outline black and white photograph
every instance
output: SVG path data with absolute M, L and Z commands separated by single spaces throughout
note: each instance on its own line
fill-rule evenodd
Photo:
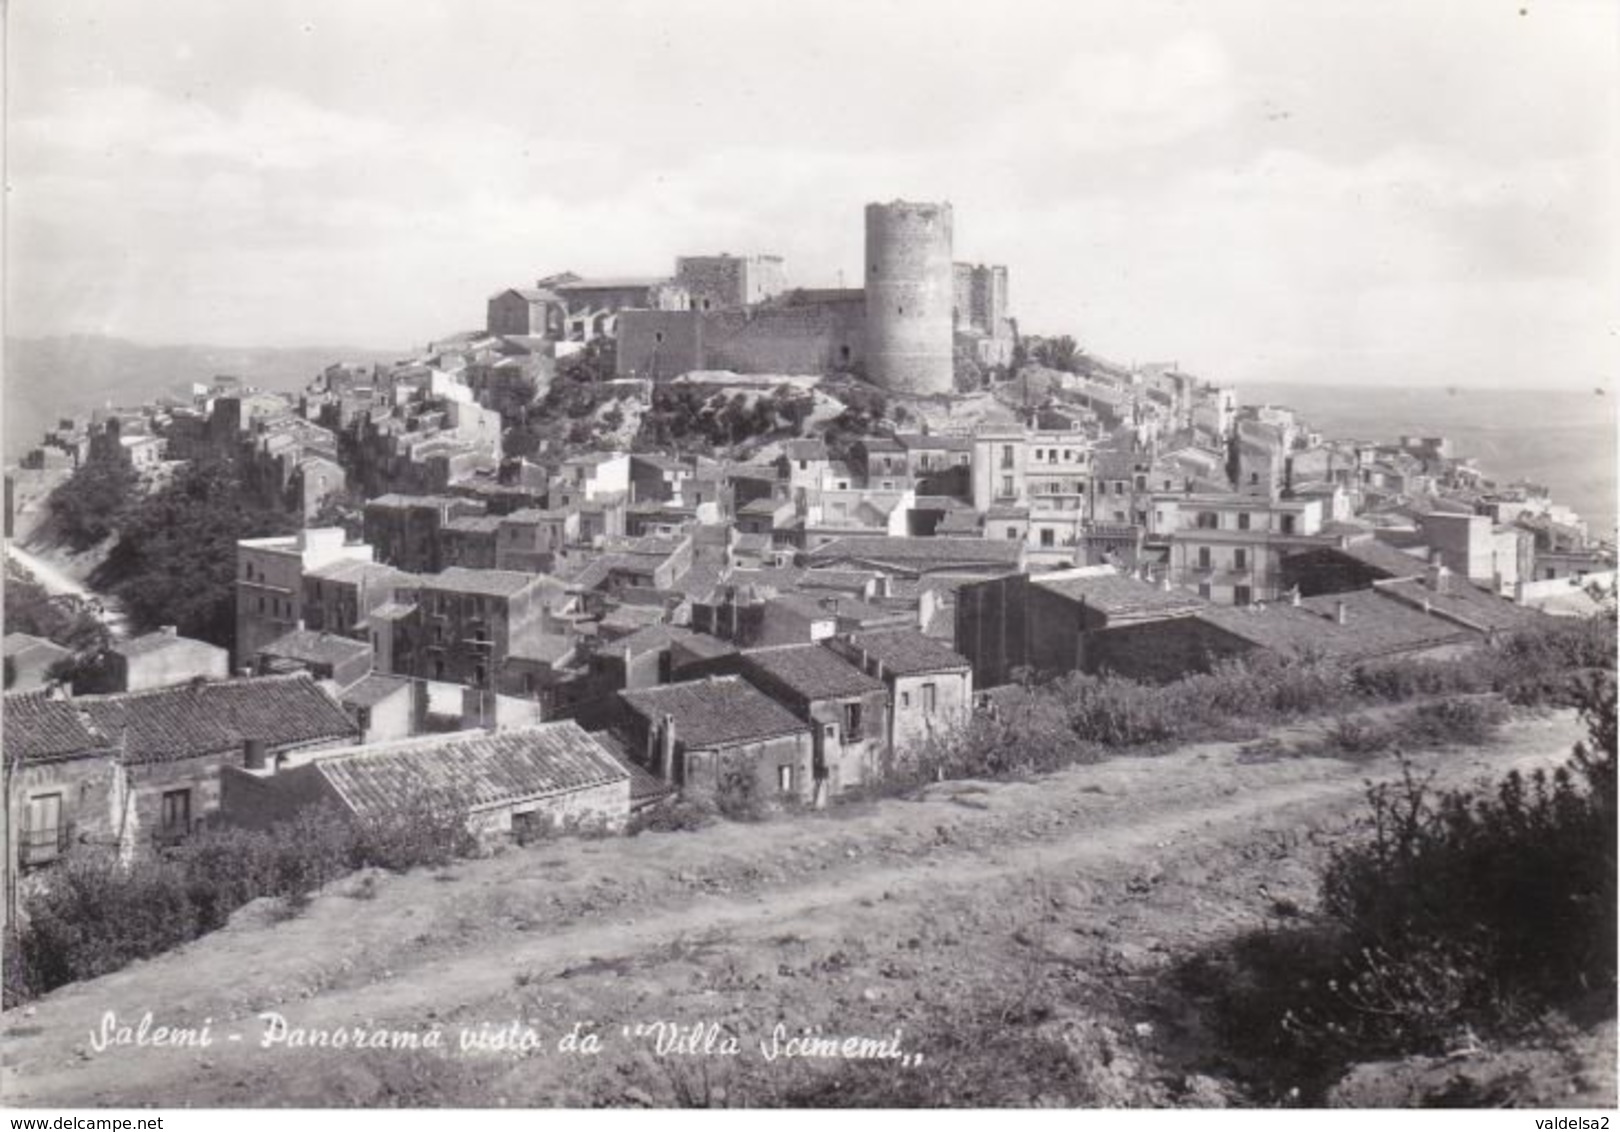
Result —
M 1603 1130 L 1617 1109 L 1616 478 L 1620 351 L 1620 3 L 1615 0 L 592 0 L 8 0 L 3 7 L 4 864 L 0 1100 L 14 1129 L 280 1128 L 288 1110 L 337 1110 L 367 1129 L 403 1108 L 530 1128 L 538 1118 L 704 1121 L 692 1109 L 1077 1110 L 1106 1130 L 1175 1110 L 1371 1110 L 1403 1127 L 1441 1125 Z

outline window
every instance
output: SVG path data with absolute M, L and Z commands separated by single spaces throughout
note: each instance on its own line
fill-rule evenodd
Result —
M 1114 481 L 1114 494 L 1117 496 L 1124 495 L 1125 481 Z
M 1243 570 L 1248 566 L 1246 549 L 1242 548 L 1236 548 L 1233 554 L 1233 563 L 1234 569 Z
M 793 781 L 793 768 L 788 765 L 783 765 L 778 767 L 778 787 L 781 792 L 791 792 Z
M 911 693 L 908 691 L 903 691 L 900 693 L 901 707 L 908 709 L 911 707 Z
M 1286 514 L 1281 517 L 1281 529 L 1283 534 L 1290 535 L 1295 534 L 1295 516 Z
M 1249 481 L 1251 485 L 1255 485 L 1259 483 L 1259 472 L 1251 472 Z
M 1199 569 L 1209 569 L 1211 566 L 1211 549 L 1207 547 L 1199 547 L 1197 553 L 1197 561 Z
M 1054 546 L 1055 540 L 1054 531 L 1049 528 L 1044 528 L 1040 530 L 1040 545 L 1044 548 L 1049 548 Z
M 862 707 L 859 703 L 845 705 L 843 711 L 843 728 L 846 741 L 851 742 L 859 741 L 863 736 L 863 718 Z
M 1247 512 L 1239 512 L 1237 516 L 1237 527 L 1241 530 L 1247 530 L 1251 529 L 1251 515 Z
M 21 863 L 26 865 L 43 863 L 54 860 L 67 849 L 69 831 L 62 818 L 62 793 L 53 793 L 34 796 L 28 799 L 21 836 L 20 851 Z
M 261 614 L 265 613 L 266 609 L 265 597 L 260 596 L 258 599 L 258 612 Z
M 1008 540 L 1017 540 L 1019 536 L 1018 528 L 1009 526 L 1006 530 L 1006 536 Z
M 191 792 L 189 788 L 175 790 L 166 791 L 161 795 L 158 837 L 165 840 L 184 838 L 191 830 Z
M 486 669 L 484 665 L 480 663 L 475 666 L 474 675 L 474 684 L 480 687 L 484 686 L 486 682 Z
M 1218 529 L 1219 525 L 1219 518 L 1218 514 L 1209 512 L 1199 512 L 1196 517 L 1196 527 L 1199 529 Z
M 935 713 L 937 705 L 937 686 L 933 683 L 922 684 L 923 709 L 926 715 L 931 715 Z
M 1236 605 L 1245 606 L 1251 603 L 1252 598 L 1251 587 L 1242 585 L 1234 587 L 1234 602 Z
M 444 663 L 442 659 L 435 659 L 433 663 L 434 677 L 437 680 L 442 680 L 444 675 Z
M 1013 449 L 1013 445 L 1002 445 L 1001 467 L 1006 469 L 1014 467 Z
M 1006 498 L 1010 498 L 1014 496 L 1014 479 L 1010 476 L 1003 476 L 1001 483 L 1001 497 Z
M 1198 593 L 1201 598 L 1207 599 L 1211 598 L 1212 591 L 1209 583 L 1200 583 L 1198 587 Z

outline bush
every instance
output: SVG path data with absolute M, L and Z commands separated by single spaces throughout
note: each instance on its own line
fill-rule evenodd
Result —
M 475 855 L 478 843 L 469 828 L 467 809 L 447 793 L 424 788 L 414 793 L 398 808 L 363 819 L 355 824 L 357 855 L 364 863 L 396 871 L 425 866 L 443 866 L 458 858 Z
M 1505 706 L 1493 697 L 1454 697 L 1420 705 L 1403 712 L 1393 720 L 1390 726 L 1394 738 L 1410 746 L 1422 748 L 1440 748 L 1483 744 L 1492 738 L 1509 717 Z
M 708 799 L 700 795 L 691 797 L 681 796 L 633 815 L 626 827 L 626 836 L 635 836 L 644 831 L 663 832 L 692 832 L 708 827 L 717 820 L 718 812 Z
M 72 852 L 66 862 L 52 871 L 49 885 L 24 900 L 25 929 L 20 934 L 19 953 L 26 973 L 21 982 L 35 995 L 73 981 L 93 978 L 121 968 L 136 959 L 152 956 L 192 939 L 198 932 L 196 911 L 190 899 L 183 871 L 167 860 L 146 861 L 126 867 L 110 853 L 97 849 Z
M 1489 792 L 1435 790 L 1403 763 L 1401 780 L 1369 787 L 1364 836 L 1334 855 L 1321 880 L 1321 921 L 1287 933 L 1266 933 L 1240 941 L 1217 960 L 1187 965 L 1182 976 L 1214 997 L 1217 1027 L 1234 1052 L 1253 1059 L 1254 1072 L 1274 1083 L 1324 1087 L 1351 1061 L 1443 1052 L 1465 1028 L 1481 1035 L 1505 1034 L 1592 997 L 1612 1003 L 1615 985 L 1616 881 L 1616 746 L 1614 677 L 1605 674 L 1580 681 L 1570 691 L 1581 707 L 1589 735 L 1555 771 L 1510 772 Z M 1447 700 L 1410 713 L 1435 736 L 1488 726 L 1501 705 L 1485 700 Z

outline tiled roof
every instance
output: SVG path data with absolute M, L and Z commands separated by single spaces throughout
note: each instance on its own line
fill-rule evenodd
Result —
M 767 604 L 787 610 L 812 621 L 836 621 L 837 613 L 819 599 L 800 592 L 791 591 L 778 594 L 768 599 Z
M 587 278 L 551 283 L 552 288 L 558 291 L 581 290 L 628 289 L 650 288 L 670 283 L 668 279 L 660 277 L 636 276 L 611 276 L 607 277 Z
M 1451 574 L 1447 580 L 1445 591 L 1437 593 L 1419 580 L 1388 581 L 1377 584 L 1376 590 L 1420 609 L 1426 601 L 1437 614 L 1452 616 L 1479 627 L 1482 631 L 1497 630 L 1510 631 L 1546 623 L 1544 614 L 1522 606 L 1473 584 L 1466 579 Z
M 3 704 L 3 730 L 0 734 L 0 741 L 6 761 L 43 762 L 106 750 L 115 745 L 95 729 L 91 723 L 78 709 L 75 701 L 54 699 L 44 691 L 5 694 Z
M 424 576 L 421 580 L 422 588 L 427 589 L 488 596 L 509 597 L 523 590 L 544 576 L 514 571 L 483 569 L 452 566 L 435 575 Z
M 122 744 L 130 763 L 162 762 L 227 751 L 241 746 L 246 739 L 260 739 L 271 749 L 353 737 L 354 726 L 340 706 L 305 673 L 233 680 L 109 695 L 80 697 L 76 701 L 99 732 Z
M 673 719 L 678 740 L 688 748 L 719 747 L 753 742 L 806 731 L 806 725 L 782 706 L 739 677 L 727 676 L 618 693 L 629 708 L 656 727 L 666 713 Z
M 371 649 L 367 643 L 317 630 L 298 629 L 290 631 L 261 649 L 260 654 L 316 664 L 339 665 L 370 653 Z
M 1023 544 L 1007 540 L 991 540 L 916 538 L 880 536 L 853 536 L 833 540 L 810 552 L 807 557 L 812 564 L 828 564 L 843 561 L 864 561 L 921 567 L 958 565 L 968 562 L 1015 568 L 1022 558 Z
M 768 678 L 811 701 L 858 696 L 884 689 L 882 684 L 859 670 L 844 659 L 818 644 L 796 644 L 749 650 L 743 653 L 745 667 L 763 674 Z
M 632 760 L 618 737 L 607 731 L 590 732 L 591 737 L 619 762 L 630 776 L 630 796 L 632 808 L 672 796 L 677 792 L 677 788 L 643 769 Z
M 567 660 L 576 650 L 577 642 L 571 637 L 560 634 L 539 633 L 530 634 L 512 642 L 508 653 L 513 659 L 534 660 L 555 666 Z
M 49 640 L 22 633 L 10 633 L 3 638 L 3 656 L 18 659 L 38 654 L 52 661 L 72 655 L 72 651 Z
M 1353 646 L 1346 649 L 1347 653 L 1363 657 L 1423 648 L 1477 638 L 1454 623 L 1433 615 L 1427 615 L 1384 594 L 1378 589 L 1367 589 L 1332 595 L 1321 595 L 1303 599 L 1300 607 L 1336 622 L 1338 606 L 1342 603 L 1345 611 L 1344 629 L 1353 641 Z
M 679 627 L 663 626 L 672 644 L 678 645 L 685 651 L 701 659 L 709 659 L 729 655 L 737 651 L 736 646 L 731 643 L 706 633 L 702 633 Z
M 1208 604 L 1202 599 L 1181 590 L 1165 590 L 1134 577 L 1109 573 L 1080 574 L 1065 571 L 1054 574 L 1031 576 L 1031 583 L 1096 609 L 1111 617 L 1141 614 L 1168 616 L 1196 611 Z
M 971 452 L 973 447 L 972 438 L 955 436 L 911 434 L 896 434 L 894 440 L 903 447 L 912 450 Z
M 1330 551 L 1353 559 L 1376 570 L 1391 578 L 1410 578 L 1421 577 L 1426 573 L 1427 565 L 1423 559 L 1375 539 L 1366 539 L 1353 542 Z
M 630 634 L 615 641 L 609 647 L 613 652 L 624 651 L 633 657 L 667 648 L 672 639 L 670 626 L 660 623 L 645 626 Z
M 970 661 L 940 640 L 914 629 L 893 629 L 852 634 L 849 640 L 851 645 L 882 664 L 887 673 L 904 676 L 970 669 Z
M 432 791 L 474 811 L 553 794 L 571 792 L 630 778 L 627 769 L 571 719 L 494 732 L 468 732 L 420 737 L 380 745 L 352 748 L 319 757 L 313 763 L 352 811 L 362 815 L 395 812 L 408 807 L 417 791 Z
M 345 705 L 368 707 L 376 705 L 412 683 L 409 678 L 378 673 L 371 673 L 342 690 L 337 697 Z

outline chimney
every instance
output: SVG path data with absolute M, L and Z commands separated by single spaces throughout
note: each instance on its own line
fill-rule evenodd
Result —
M 1437 594 L 1448 593 L 1450 572 L 1440 559 L 1440 554 L 1436 552 L 1427 570 L 1427 576 L 1426 580 L 1429 590 Z
M 1335 619 L 1337 624 L 1344 625 L 1347 623 L 1347 605 L 1345 601 L 1340 600 L 1335 603 Z
M 661 718 L 659 732 L 659 751 L 661 776 L 666 783 L 673 783 L 676 737 L 676 729 L 672 714 L 664 713 Z
M 243 767 L 248 770 L 262 770 L 266 768 L 267 762 L 265 741 L 260 738 L 246 738 L 243 744 Z

